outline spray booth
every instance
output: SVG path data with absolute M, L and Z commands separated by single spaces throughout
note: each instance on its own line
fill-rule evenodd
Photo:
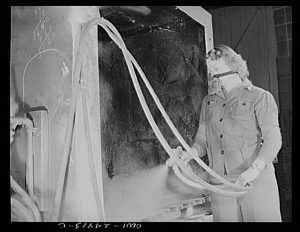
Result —
M 210 191 L 222 191 L 226 194 L 240 193 L 224 188 L 218 188 L 207 182 L 208 173 L 220 179 L 223 184 L 231 185 L 209 169 L 206 158 L 202 159 L 195 157 L 192 163 L 188 163 L 178 150 L 171 150 L 179 146 L 188 152 L 197 131 L 202 100 L 207 93 L 206 71 L 204 58 L 207 51 L 213 47 L 211 15 L 201 7 L 174 7 L 170 6 L 148 7 L 143 6 L 63 7 L 18 7 L 11 7 L 11 73 L 10 77 L 11 135 L 10 163 L 11 177 L 11 221 L 201 221 L 210 220 Z

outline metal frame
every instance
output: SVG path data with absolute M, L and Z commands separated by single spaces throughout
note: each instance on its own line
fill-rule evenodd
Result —
M 203 8 L 199 6 L 175 6 L 179 9 L 185 13 L 203 26 L 204 26 L 205 30 L 205 43 L 206 51 L 207 51 L 211 50 L 214 46 L 213 39 L 212 17 L 212 15 L 207 11 Z

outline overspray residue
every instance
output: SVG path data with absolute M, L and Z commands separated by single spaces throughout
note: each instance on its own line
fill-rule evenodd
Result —
M 164 165 L 160 165 L 148 170 L 137 171 L 133 176 L 115 176 L 112 180 L 107 178 L 104 182 L 104 192 L 106 219 L 109 221 L 140 221 L 144 219 L 149 218 L 165 211 L 167 206 L 171 204 L 175 204 L 181 201 L 189 199 L 196 198 L 203 196 L 203 192 L 189 187 L 180 181 L 174 174 L 168 166 Z

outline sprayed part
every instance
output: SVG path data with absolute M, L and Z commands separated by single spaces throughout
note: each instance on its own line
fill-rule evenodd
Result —
M 99 65 L 100 71 L 111 91 L 107 98 L 111 101 L 106 103 L 107 109 L 106 113 L 108 121 L 104 121 L 104 137 L 107 141 L 108 146 L 105 148 L 107 169 L 110 179 L 105 180 L 104 186 L 107 216 L 107 220 L 125 220 L 132 214 L 152 213 L 160 207 L 155 201 L 163 196 L 170 196 L 169 200 L 182 200 L 192 197 L 196 197 L 203 194 L 188 187 L 182 183 L 172 180 L 176 178 L 172 172 L 167 172 L 159 179 L 150 169 L 156 170 L 156 166 L 166 161 L 167 155 L 157 140 L 146 120 L 135 93 L 126 67 L 118 49 L 115 45 L 103 39 L 103 35 L 99 35 Z M 172 112 L 172 116 L 180 118 L 177 123 L 183 123 L 182 132 L 187 135 L 191 133 L 191 129 L 196 133 L 195 128 L 189 128 L 185 126 L 194 124 L 197 116 L 189 116 L 184 112 L 195 111 L 199 114 L 199 105 L 205 94 L 205 84 L 199 77 L 198 70 L 204 77 L 205 73 L 203 67 L 195 62 L 200 55 L 196 47 L 189 46 L 188 36 L 180 42 L 179 37 L 184 35 L 187 25 L 183 23 L 177 30 L 182 32 L 174 32 L 175 24 L 167 30 L 158 27 L 151 32 L 133 35 L 125 38 L 126 43 L 146 73 L 150 72 L 149 80 L 161 97 L 166 99 L 165 103 Z M 157 190 L 151 183 L 156 183 L 159 187 L 165 177 L 170 179 L 166 185 L 161 187 L 163 193 L 155 199 L 147 194 L 152 186 Z M 152 75 L 151 66 L 155 57 L 162 58 L 155 63 L 163 66 L 168 63 L 174 65 L 164 72 L 161 68 L 161 73 L 156 76 Z M 162 117 L 157 115 L 156 120 L 167 134 L 172 141 L 170 130 L 164 124 Z M 110 191 L 121 177 L 125 177 L 118 190 Z M 152 112 L 155 107 L 148 93 L 144 91 Z M 149 43 L 149 47 L 143 47 L 145 39 L 153 39 L 157 38 L 157 42 Z M 145 184 L 139 184 L 144 178 L 139 178 L 140 172 L 150 176 L 144 179 Z M 136 204 L 130 204 L 130 193 L 137 198 Z M 159 53 L 155 52 L 151 54 L 151 46 L 156 43 Z M 193 97 L 181 92 L 188 90 L 192 88 Z M 120 141 L 119 150 L 108 144 L 117 144 L 118 139 Z M 173 40 L 175 33 L 179 33 L 174 44 L 167 44 Z M 115 201 L 119 203 L 113 204 L 114 200 L 110 199 L 112 191 L 116 196 Z M 199 39 L 196 35 L 194 43 L 202 42 L 200 33 Z M 127 191 L 126 185 L 131 186 L 136 192 Z M 168 53 L 173 46 L 176 46 L 176 51 Z M 201 31 L 201 25 L 194 23 L 198 30 Z M 149 204 L 156 206 L 155 210 L 150 209 Z M 136 219 L 141 219 L 141 215 L 135 215 Z M 177 114 L 176 109 L 180 109 L 182 113 Z M 134 184 L 130 179 L 138 179 Z M 104 92 L 100 85 L 100 94 Z M 142 147 L 136 149 L 135 144 Z M 203 91 L 194 90 L 198 87 Z M 187 62 L 183 57 L 188 56 Z M 122 142 L 122 138 L 129 139 Z M 115 28 L 120 29 L 117 23 Z M 120 35 L 124 34 L 121 28 Z M 179 54 L 178 60 L 174 59 Z M 136 158 L 130 154 L 136 154 Z M 192 138 L 185 137 L 191 141 Z M 129 210 L 134 209 L 135 213 Z M 131 215 L 130 220 L 135 216 Z M 188 63 L 192 59 L 192 64 Z M 126 123 L 130 125 L 121 125 Z M 139 199 L 144 197 L 145 200 Z M 128 105 L 129 109 L 125 109 Z
M 199 117 L 201 101 L 207 93 L 206 88 L 204 58 L 205 54 L 204 45 L 204 35 L 202 26 L 174 7 L 149 7 L 153 10 L 149 16 L 139 15 L 132 12 L 123 11 L 117 8 L 100 12 L 102 16 L 109 20 L 116 28 L 124 39 L 127 47 L 140 65 L 169 115 L 182 135 L 188 142 L 192 143 Z M 131 175 L 137 170 L 149 169 L 165 162 L 169 158 L 150 127 L 144 114 L 132 85 L 128 70 L 121 52 L 116 44 L 112 43 L 110 38 L 102 28 L 98 27 L 99 47 L 100 95 L 105 99 L 102 114 L 106 115 L 103 125 L 103 149 L 105 153 L 105 164 L 111 178 L 117 175 Z M 145 86 L 141 84 L 148 105 L 159 127 L 172 147 L 180 145 L 156 107 Z M 129 18 L 135 20 L 134 24 Z M 101 88 L 103 82 L 105 87 Z M 143 28 L 147 30 L 141 32 Z

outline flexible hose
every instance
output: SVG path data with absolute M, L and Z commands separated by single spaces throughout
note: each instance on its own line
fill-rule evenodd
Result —
M 178 159 L 180 160 L 175 163 L 171 158 L 167 161 L 167 165 L 172 167 L 174 172 L 178 178 L 186 184 L 195 188 L 200 189 L 209 189 L 214 192 L 220 194 L 233 197 L 239 197 L 245 194 L 246 192 L 247 191 L 242 192 L 236 191 L 238 190 L 233 191 L 229 191 L 225 189 L 229 187 L 225 185 L 220 185 L 217 187 L 213 186 L 212 184 L 211 188 L 208 183 L 194 173 L 191 169 L 187 168 L 187 162 L 183 159 Z M 184 170 L 184 172 L 190 179 L 185 178 L 181 173 L 179 169 L 179 168 L 183 170 Z
M 135 82 L 136 77 L 131 63 L 128 62 L 126 53 L 123 51 L 127 48 L 124 48 L 124 42 L 122 43 L 123 47 L 119 44 L 117 42 L 116 38 L 112 38 L 115 43 L 117 43 L 120 48 L 121 48 L 125 57 L 126 62 L 129 68 L 129 71 L 132 77 L 135 76 L 135 78 L 133 78 L 133 81 L 138 94 L 141 93 L 141 89 L 139 88 L 137 80 Z M 154 121 L 152 117 L 152 120 L 150 119 L 152 116 L 149 110 L 145 109 L 148 107 L 143 107 L 143 103 L 142 106 L 146 115 L 146 116 L 150 114 L 150 117 L 147 117 L 155 133 L 160 140 L 160 141 L 165 149 L 168 150 L 164 144 L 167 144 L 163 137 L 159 131 L 158 127 L 156 126 L 155 126 L 155 121 L 154 124 L 150 122 L 153 121 Z M 140 101 L 146 103 L 144 98 L 143 96 L 139 96 Z M 104 28 L 110 36 L 111 38 L 111 32 Z M 211 186 L 214 187 L 210 190 L 214 191 L 215 189 L 215 187 Z M 169 152 L 167 153 L 173 153 L 171 152 L 173 151 Z M 236 185 L 234 185 L 232 186 L 236 187 Z
M 156 103 L 160 109 L 163 115 L 167 121 L 173 132 L 177 137 L 189 153 L 192 153 L 192 157 L 206 170 L 217 179 L 221 182 L 230 187 L 239 190 L 249 190 L 251 187 L 245 187 L 239 186 L 230 182 L 224 178 L 220 176 L 208 167 L 200 158 L 196 156 L 191 152 L 189 147 L 174 126 L 160 103 L 151 86 L 147 80 L 145 76 L 139 66 L 130 53 L 126 48 L 125 44 L 121 37 L 117 38 L 113 35 L 111 31 L 116 31 L 116 29 L 114 28 L 110 30 L 102 25 L 101 25 L 102 21 L 107 27 L 112 25 L 106 24 L 107 20 L 103 19 L 99 24 L 102 26 L 112 39 L 119 47 L 122 51 L 131 76 L 133 82 L 140 101 L 143 109 L 150 124 L 156 135 L 163 146 L 170 156 L 174 158 L 172 150 L 168 145 L 166 141 L 163 137 L 152 116 L 150 111 L 147 106 L 146 102 L 143 95 L 138 83 L 136 75 L 132 66 L 132 64 L 129 60 L 130 57 L 135 65 L 137 69 L 140 73 L 141 77 L 145 77 L 143 79 Z M 213 191 L 216 192 L 216 187 L 206 183 L 208 188 Z M 232 192 L 233 195 L 236 195 L 236 192 Z
M 31 211 L 33 215 L 34 219 L 34 221 L 40 222 L 41 220 L 40 214 L 38 209 L 35 203 L 34 202 L 23 189 L 23 188 L 19 186 L 17 182 L 16 182 L 12 176 L 10 176 L 11 186 L 11 187 L 16 194 L 20 196 L 24 203 Z
M 190 180 L 183 176 L 180 171 L 178 166 L 176 164 L 171 167 L 176 175 L 181 181 L 190 186 L 199 189 L 209 189 L 216 193 L 227 196 L 234 197 L 238 197 L 242 196 L 247 192 L 234 192 L 226 190 L 221 189 L 214 186 L 208 186 L 208 183 L 207 183 L 201 179 L 200 178 L 201 182 L 200 184 Z M 185 172 L 186 172 L 192 176 L 195 175 L 192 173 L 188 173 L 190 172 L 185 170 Z
M 35 219 L 30 211 L 19 201 L 14 197 L 16 196 L 12 196 L 11 199 L 11 213 L 14 213 L 17 217 L 22 219 L 22 221 L 31 222 L 35 221 Z
M 224 184 L 234 189 L 241 190 L 247 190 L 250 188 L 241 186 L 232 183 L 218 174 L 210 168 L 196 155 L 192 152 L 191 153 L 191 149 L 189 146 L 179 133 L 166 112 L 160 102 L 147 79 L 146 78 L 144 74 L 140 68 L 137 64 L 136 60 L 134 59 L 130 53 L 130 55 L 133 60 L 133 62 L 136 66 L 137 70 L 141 70 L 139 71 L 143 80 L 145 84 L 149 90 L 154 100 L 161 112 L 167 123 L 176 137 L 180 142 L 186 150 L 198 164 L 202 167 L 210 174 Z
M 226 179 L 219 175 L 205 164 L 199 157 L 192 152 L 190 147 L 182 137 L 176 128 L 166 112 L 148 80 L 145 75 L 143 71 L 138 64 L 136 60 L 132 55 L 127 49 L 123 40 L 121 36 L 118 32 L 116 28 L 107 20 L 103 19 L 104 24 L 111 28 L 116 35 L 122 47 L 120 47 L 119 43 L 118 45 L 122 50 L 124 49 L 126 53 L 135 66 L 149 91 L 152 97 L 163 116 L 169 126 L 176 137 L 180 142 L 186 150 L 198 163 L 200 165 L 210 174 L 221 182 L 235 189 L 240 190 L 249 190 L 249 187 L 245 187 L 237 185 L 232 183 Z

